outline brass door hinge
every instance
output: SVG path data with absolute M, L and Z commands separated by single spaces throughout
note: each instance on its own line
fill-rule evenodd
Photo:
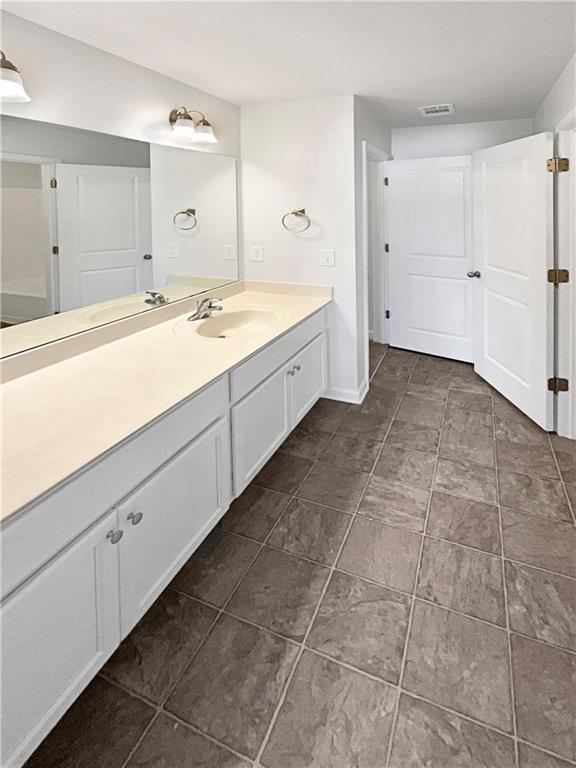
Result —
M 59 255 L 59 247 L 57 246 L 53 246 L 52 249 L 52 254 L 55 255 Z
M 552 283 L 557 285 L 563 283 L 569 283 L 569 270 L 563 269 L 550 269 L 547 273 L 547 279 L 549 283 Z
M 569 171 L 569 158 L 554 157 L 547 160 L 547 170 L 554 173 L 563 172 Z
M 551 377 L 553 378 L 548 379 L 548 390 L 554 392 L 565 392 L 569 390 L 569 383 L 568 379 L 555 377 Z
M 56 178 L 52 178 L 50 181 L 50 187 L 53 188 L 57 188 L 57 180 Z

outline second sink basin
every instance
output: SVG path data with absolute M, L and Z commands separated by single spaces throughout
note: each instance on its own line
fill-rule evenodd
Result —
M 264 330 L 278 319 L 277 315 L 271 311 L 256 309 L 249 309 L 230 312 L 220 315 L 214 315 L 204 320 L 192 321 L 192 324 L 198 323 L 198 333 L 203 336 L 213 338 L 233 338 L 258 333 Z

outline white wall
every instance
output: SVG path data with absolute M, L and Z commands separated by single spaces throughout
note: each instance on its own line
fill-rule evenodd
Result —
M 182 142 L 173 136 L 168 120 L 170 110 L 181 105 L 203 111 L 213 126 L 219 141 L 217 145 L 207 145 L 201 150 L 239 157 L 240 147 L 240 110 L 237 106 L 153 71 L 129 62 L 8 13 L 2 12 L 2 49 L 20 70 L 32 101 L 24 104 L 4 103 L 1 108 L 2 113 L 48 122 L 82 128 L 145 141 L 182 146 Z M 192 38 L 190 52 L 183 51 L 183 55 L 194 55 Z
M 276 102 L 251 105 L 242 108 L 242 196 L 244 235 L 244 274 L 246 278 L 333 286 L 334 292 L 330 333 L 330 396 L 352 400 L 357 398 L 361 382 L 357 361 L 357 322 L 354 175 L 354 129 L 353 96 L 331 98 Z M 305 207 L 313 222 L 311 229 L 303 235 L 293 235 L 281 227 L 281 218 L 287 211 Z M 320 267 L 320 249 L 335 249 L 335 267 Z M 250 247 L 254 245 L 264 246 L 264 261 L 250 261 Z
M 536 132 L 557 130 L 559 125 L 576 107 L 576 53 L 570 61 L 539 107 L 534 118 Z
M 391 134 L 392 155 L 395 160 L 432 157 L 468 155 L 480 149 L 525 137 L 534 133 L 534 126 L 532 118 L 461 124 L 434 125 L 392 129 Z
M 150 146 L 152 221 L 154 285 L 162 285 L 173 280 L 172 275 L 219 278 L 215 284 L 238 279 L 236 188 L 236 160 L 230 157 L 209 155 L 154 144 Z M 187 231 L 180 230 L 173 222 L 174 213 L 189 208 L 196 209 L 197 226 Z M 178 219 L 183 226 L 189 226 L 184 216 Z M 170 245 L 177 253 L 168 254 Z

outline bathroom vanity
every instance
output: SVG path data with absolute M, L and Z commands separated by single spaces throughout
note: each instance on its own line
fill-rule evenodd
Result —
M 174 306 L 154 325 L 3 384 L 6 419 L 5 481 L 2 529 L 2 614 L 4 659 L 11 659 L 3 670 L 2 767 L 19 768 L 122 641 L 238 496 L 327 387 L 327 307 L 330 302 L 330 290 L 297 286 L 255 287 L 239 283 L 223 301 L 224 310 L 203 321 L 186 321 L 194 302 L 182 302 L 182 314 L 174 316 Z

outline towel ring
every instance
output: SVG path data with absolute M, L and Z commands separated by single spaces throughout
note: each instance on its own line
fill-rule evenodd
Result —
M 304 208 L 291 211 L 285 214 L 282 218 L 282 226 L 287 230 L 294 233 L 301 233 L 309 229 L 311 225 L 311 221 Z M 287 218 L 293 216 L 305 220 L 305 223 L 303 227 L 298 229 L 293 229 L 288 226 L 286 222 Z
M 188 231 L 194 229 L 197 225 L 196 209 L 189 208 L 182 211 L 176 213 L 173 218 L 173 222 L 175 226 L 179 229 L 184 231 Z M 179 224 L 177 220 L 179 216 L 186 216 L 190 219 L 192 219 L 191 226 L 183 226 Z

